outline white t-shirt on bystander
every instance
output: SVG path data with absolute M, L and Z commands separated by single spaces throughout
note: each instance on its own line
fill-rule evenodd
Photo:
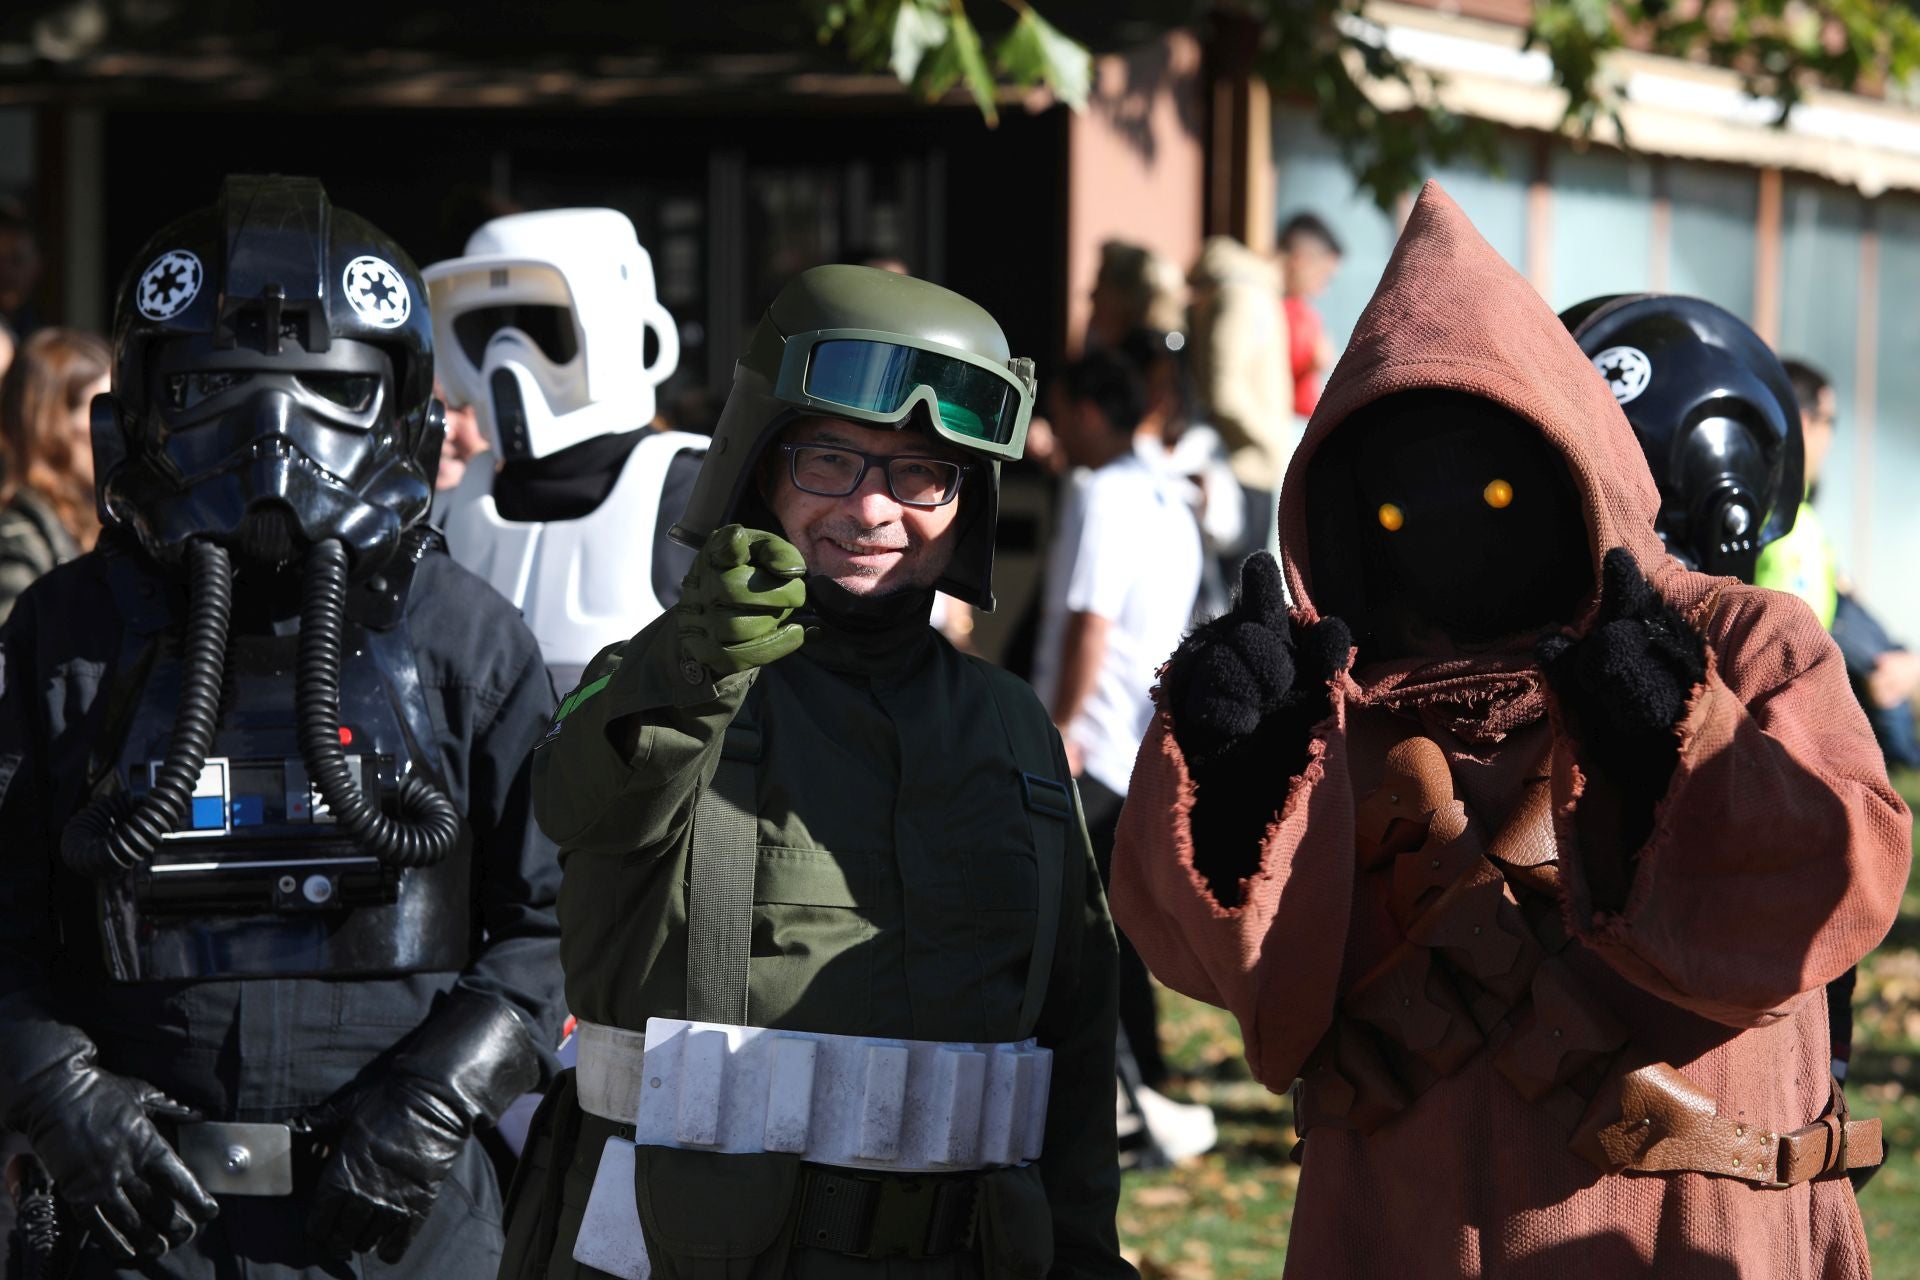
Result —
M 1084 772 L 1113 791 L 1125 793 L 1138 746 L 1152 717 L 1150 693 L 1156 672 L 1177 646 L 1188 625 L 1201 580 L 1202 548 L 1198 526 L 1178 481 L 1157 471 L 1131 452 L 1094 471 L 1076 473 L 1049 557 L 1033 682 L 1042 701 L 1051 711 L 1060 671 L 1068 614 L 1091 613 L 1110 620 L 1107 651 L 1092 689 L 1066 733 L 1082 755 Z

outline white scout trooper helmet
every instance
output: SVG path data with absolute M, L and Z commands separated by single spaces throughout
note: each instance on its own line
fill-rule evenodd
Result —
M 654 418 L 656 387 L 676 369 L 679 356 L 678 331 L 670 315 L 657 299 L 651 261 L 626 215 L 604 208 L 575 208 L 517 214 L 491 220 L 469 237 L 465 256 L 434 264 L 423 273 L 428 286 L 442 383 L 453 400 L 474 405 L 480 423 L 502 461 L 543 457 L 599 435 L 633 430 Z M 653 364 L 644 363 L 646 330 L 656 333 L 658 348 Z

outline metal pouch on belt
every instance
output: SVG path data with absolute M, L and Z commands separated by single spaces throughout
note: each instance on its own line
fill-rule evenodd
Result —
M 191 1122 L 178 1125 L 175 1142 L 179 1157 L 206 1190 L 215 1195 L 286 1196 L 294 1192 L 294 1131 L 285 1123 Z

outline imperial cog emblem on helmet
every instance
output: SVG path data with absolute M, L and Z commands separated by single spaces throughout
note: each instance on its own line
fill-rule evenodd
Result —
M 164 321 L 178 314 L 196 297 L 204 281 L 203 267 L 197 256 L 190 251 L 175 249 L 163 254 L 147 267 L 140 277 L 136 292 L 136 305 L 141 314 L 151 320 Z
M 1644 352 L 1632 346 L 1617 346 L 1604 350 L 1592 358 L 1594 366 L 1606 380 L 1615 400 L 1623 405 L 1635 399 L 1645 391 L 1650 383 L 1652 374 L 1651 362 Z
M 379 328 L 396 328 L 405 323 L 410 313 L 411 301 L 407 285 L 399 270 L 381 258 L 361 255 L 347 265 L 344 277 L 345 296 L 354 313 L 364 322 Z

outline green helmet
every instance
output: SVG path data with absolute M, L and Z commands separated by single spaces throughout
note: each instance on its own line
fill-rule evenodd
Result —
M 785 286 L 767 311 L 742 358 L 686 510 L 670 536 L 698 547 L 716 527 L 765 519 L 754 482 L 758 461 L 786 426 L 802 416 L 836 417 L 869 427 L 902 429 L 918 425 L 979 458 L 962 492 L 960 545 L 938 589 L 983 609 L 992 610 L 991 576 L 1001 460 L 1018 458 L 1023 450 L 1036 387 L 1031 359 L 1010 357 L 1004 332 L 985 310 L 958 294 L 929 282 L 869 267 L 831 264 L 804 271 Z

